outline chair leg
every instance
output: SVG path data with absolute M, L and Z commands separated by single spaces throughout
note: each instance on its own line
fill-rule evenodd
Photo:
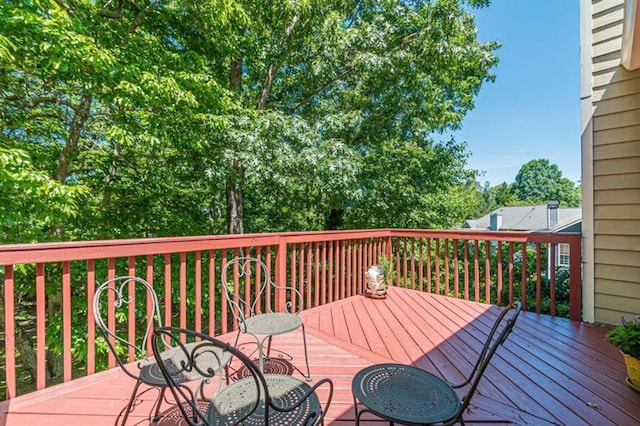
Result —
M 270 357 L 270 352 L 272 340 L 273 335 L 269 335 L 268 337 L 267 348 L 266 355 L 265 359 L 269 359 Z
M 121 426 L 125 425 L 128 418 L 129 413 L 132 411 L 133 404 L 134 402 L 139 388 L 142 383 L 140 380 L 137 380 L 128 403 L 124 410 L 123 412 L 122 410 L 123 416 L 122 421 L 120 424 Z
M 306 377 L 305 377 L 307 381 L 311 381 L 312 379 L 310 372 L 309 362 L 308 357 L 307 349 L 306 336 L 304 324 L 302 324 L 302 330 L 303 342 L 305 361 L 307 369 L 307 373 Z
M 153 423 L 157 422 L 160 418 L 160 414 L 159 416 L 161 406 L 164 396 L 166 389 L 166 387 L 162 387 L 160 391 L 159 396 L 155 404 L 155 408 L 154 413 L 151 419 Z

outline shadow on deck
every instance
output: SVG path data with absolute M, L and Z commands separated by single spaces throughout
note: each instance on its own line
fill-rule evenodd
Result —
M 618 351 L 603 340 L 606 328 L 525 312 L 520 317 L 509 340 L 499 349 L 480 386 L 465 419 L 468 423 L 494 422 L 524 424 L 640 424 L 640 394 L 626 387 L 624 365 Z M 351 382 L 353 375 L 363 367 L 378 362 L 396 362 L 416 365 L 454 382 L 460 381 L 471 368 L 489 330 L 500 309 L 496 307 L 392 287 L 386 300 L 374 300 L 356 296 L 303 312 L 307 332 L 311 369 L 314 379 L 332 377 L 335 387 L 334 397 L 325 424 L 353 424 L 354 415 Z M 113 425 L 119 412 L 126 404 L 134 382 L 116 368 L 3 402 L 0 406 L 0 425 Z M 302 363 L 303 356 L 300 333 L 274 337 L 274 348 L 285 350 L 294 364 Z M 156 395 L 152 390 L 141 397 L 138 405 L 130 417 L 130 424 L 148 424 L 147 415 Z M 234 334 L 217 337 L 233 342 Z

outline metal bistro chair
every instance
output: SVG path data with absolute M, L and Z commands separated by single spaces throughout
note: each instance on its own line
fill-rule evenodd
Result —
M 237 257 L 224 264 L 222 271 L 222 286 L 225 292 L 229 307 L 238 325 L 238 332 L 234 346 L 237 346 L 240 334 L 245 333 L 252 336 L 256 340 L 257 346 L 259 370 L 264 373 L 264 344 L 267 340 L 266 360 L 269 360 L 272 340 L 273 336 L 291 332 L 301 327 L 303 340 L 305 361 L 307 370 L 306 379 L 311 381 L 304 324 L 298 315 L 302 307 L 303 300 L 300 292 L 296 288 L 276 285 L 272 280 L 267 266 L 259 259 L 252 257 Z M 271 293 L 275 288 L 287 292 L 286 312 L 276 312 L 272 305 L 276 302 Z M 292 310 L 292 305 L 296 307 L 295 311 Z M 254 293 L 253 298 L 247 296 Z
M 453 424 L 458 422 L 464 423 L 462 417 L 474 394 L 486 368 L 499 346 L 503 344 L 511 332 L 521 310 L 520 302 L 515 302 L 503 310 L 492 327 L 485 344 L 471 373 L 463 383 L 453 386 L 440 378 L 420 368 L 399 364 L 381 364 L 368 367 L 357 373 L 352 382 L 352 389 L 356 414 L 356 426 L 360 423 L 361 414 L 369 412 L 389 421 L 407 425 Z M 471 384 L 467 393 L 461 400 L 455 389 Z M 364 409 L 358 410 L 358 401 L 363 405 Z M 502 322 L 506 322 L 495 338 Z M 513 312 L 511 316 L 505 320 L 509 312 Z
M 121 426 L 125 424 L 137 397 L 154 388 L 159 390 L 159 395 L 152 409 L 153 413 L 152 420 L 157 421 L 167 385 L 160 369 L 149 348 L 153 328 L 162 326 L 157 295 L 151 285 L 141 278 L 132 276 L 121 276 L 106 281 L 97 288 L 93 301 L 93 309 L 95 322 L 107 343 L 118 364 L 126 374 L 136 381 L 128 404 L 120 413 L 118 417 L 122 416 Z M 160 356 L 168 365 L 180 360 L 184 352 L 165 344 L 165 349 Z M 190 372 L 175 377 L 176 381 L 182 383 L 207 378 L 197 372 Z M 221 357 L 220 365 L 211 366 L 218 368 L 228 364 L 229 358 Z M 141 310 L 137 310 L 136 303 L 146 299 Z M 138 394 L 141 384 L 149 385 L 149 388 Z M 137 330 L 133 341 L 128 340 L 132 330 Z M 130 318 L 130 312 L 139 313 L 139 319 Z
M 252 359 L 231 345 L 209 336 L 191 330 L 169 327 L 155 329 L 152 345 L 154 355 L 158 361 L 162 355 L 157 345 L 163 341 L 171 341 L 181 349 L 182 353 L 180 361 L 159 364 L 162 373 L 185 421 L 191 426 L 210 425 L 316 425 L 321 423 L 330 404 L 333 392 L 333 382 L 329 379 L 320 380 L 313 387 L 301 380 L 290 375 L 272 374 L 264 375 L 256 366 Z M 198 400 L 195 393 L 186 386 L 180 384 L 179 377 L 184 374 L 191 374 L 195 372 L 209 378 L 216 390 L 211 399 L 207 401 Z M 213 380 L 216 370 L 208 367 L 213 360 L 218 360 L 218 364 L 222 364 L 227 357 L 232 357 L 231 370 L 250 372 L 225 387 L 222 376 L 218 373 L 218 381 Z M 316 391 L 322 385 L 328 386 L 328 394 L 323 408 Z M 184 345 L 182 341 L 195 342 Z

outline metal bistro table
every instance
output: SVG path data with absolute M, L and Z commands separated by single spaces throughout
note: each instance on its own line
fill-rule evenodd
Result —
M 378 364 L 363 369 L 354 376 L 352 386 L 356 416 L 356 424 L 359 424 L 361 415 L 369 412 L 389 421 L 407 424 L 428 424 L 445 422 L 455 417 L 461 406 L 460 398 L 454 390 L 442 379 L 424 370 L 415 367 L 398 364 Z M 358 410 L 358 401 L 364 406 L 363 410 Z

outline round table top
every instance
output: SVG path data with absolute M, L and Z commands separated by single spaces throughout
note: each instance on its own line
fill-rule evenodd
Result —
M 363 369 L 354 376 L 352 383 L 352 390 L 354 395 L 368 410 L 385 419 L 410 424 L 426 424 L 443 422 L 452 419 L 457 413 L 462 404 L 456 392 L 442 379 L 420 368 L 398 364 L 378 364 Z

